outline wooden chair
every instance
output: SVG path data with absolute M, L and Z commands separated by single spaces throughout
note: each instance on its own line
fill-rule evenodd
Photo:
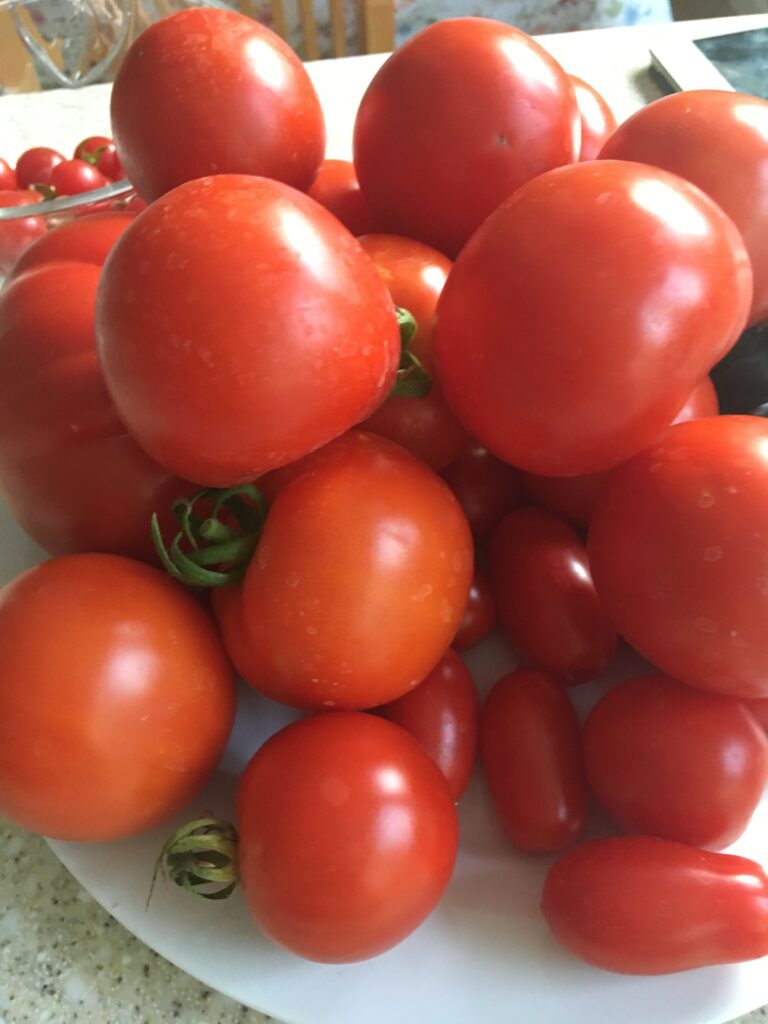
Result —
M 355 0 L 357 47 L 357 52 L 362 54 L 393 51 L 395 43 L 395 25 L 394 0 Z M 298 0 L 298 11 L 303 44 L 303 59 L 315 60 L 323 56 L 341 57 L 348 54 L 345 20 L 345 0 L 328 0 L 330 32 L 331 54 L 321 54 L 318 42 L 318 29 L 313 0 Z M 284 39 L 288 38 L 285 0 L 271 0 L 272 27 Z M 244 13 L 256 16 L 251 0 L 244 0 L 240 8 Z

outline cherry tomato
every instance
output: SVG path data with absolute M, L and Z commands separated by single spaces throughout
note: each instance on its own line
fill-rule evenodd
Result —
M 212 8 L 193 8 L 179 11 L 149 26 L 133 43 L 122 62 L 112 89 L 111 114 L 114 138 L 121 163 L 142 197 L 149 202 L 181 183 L 213 174 L 234 173 L 271 177 L 305 191 L 310 186 L 324 157 L 325 131 L 321 107 L 310 78 L 294 51 L 270 29 L 237 12 Z
M 269 938 L 299 955 L 319 962 L 339 963 L 363 960 L 384 952 L 410 934 L 435 907 L 451 876 L 456 855 L 458 831 L 456 814 L 446 783 L 436 765 L 404 730 L 370 714 L 342 713 L 309 717 L 280 730 L 256 753 L 241 778 L 237 795 L 237 818 L 240 841 L 239 865 L 246 901 L 255 921 Z
M 764 99 L 724 90 L 691 90 L 664 97 L 650 104 L 624 122 L 602 149 L 600 158 L 639 161 L 654 165 L 677 174 L 698 186 L 720 206 L 741 231 L 750 257 L 754 274 L 754 295 L 749 321 L 755 323 L 768 317 L 768 181 L 765 176 L 768 163 L 768 103 Z M 728 153 L 727 160 L 712 159 L 713 153 Z
M 58 838 L 79 841 L 106 841 L 145 831 L 177 812 L 203 785 L 222 753 L 234 718 L 235 696 L 230 670 L 214 629 L 203 610 L 180 587 L 150 567 L 115 556 L 87 554 L 54 559 L 25 572 L 0 592 L 0 641 L 3 651 L 0 685 L 3 695 L 3 714 L 0 718 L 0 812 L 25 828 Z
M 572 476 L 612 468 L 653 442 L 672 420 L 694 387 L 736 340 L 744 324 L 750 301 L 750 267 L 745 247 L 731 221 L 700 191 L 673 175 L 643 165 L 611 161 L 589 161 L 549 172 L 524 185 L 482 225 L 455 263 L 439 303 L 435 335 L 436 362 L 449 404 L 473 436 L 499 457 L 528 471 L 551 476 Z
M 15 264 L 11 276 L 16 277 L 33 268 L 52 261 L 73 261 L 102 266 L 118 237 L 135 219 L 131 213 L 109 212 L 76 219 L 62 224 L 53 230 L 47 232 L 29 247 L 25 251 Z
M 96 166 L 99 171 L 108 178 L 113 181 L 119 181 L 125 179 L 126 175 L 117 153 L 115 145 L 111 144 L 110 146 L 106 147 L 97 160 Z
M 18 186 L 15 172 L 5 159 L 0 158 L 0 191 L 16 190 Z
M 768 777 L 768 740 L 741 700 L 695 690 L 665 676 L 657 675 L 625 681 L 599 700 L 587 719 L 584 737 L 585 762 L 590 785 L 597 799 L 625 832 L 657 836 L 718 850 L 733 843 L 744 831 L 758 803 Z
M 445 19 L 422 30 L 397 49 L 376 74 L 360 104 L 354 130 L 354 162 L 362 190 L 374 212 L 390 231 L 421 240 L 454 257 L 481 222 L 505 199 L 528 180 L 552 168 L 572 162 L 578 155 L 580 135 L 579 113 L 568 76 L 543 48 L 523 32 L 501 22 L 482 18 Z
M 78 160 L 86 160 L 96 157 L 93 161 L 95 166 L 98 159 L 98 155 L 109 147 L 114 145 L 113 141 L 110 137 L 96 136 L 89 136 L 77 145 L 73 154 L 73 159 Z
M 472 676 L 462 660 L 453 650 L 449 649 L 431 672 L 415 688 L 396 700 L 376 710 L 378 714 L 403 728 L 414 737 L 440 768 L 447 781 L 452 798 L 457 801 L 466 790 L 473 770 L 478 745 L 479 703 Z
M 34 185 L 49 185 L 53 169 L 60 163 L 64 161 L 65 157 L 57 151 L 47 147 L 35 147 L 24 152 L 19 158 L 16 165 L 16 175 L 19 188 L 29 188 Z
M 721 416 L 674 425 L 658 443 L 614 471 L 600 497 L 591 519 L 589 539 L 590 563 L 603 606 L 627 641 L 662 671 L 690 685 L 741 697 L 768 697 L 768 634 L 765 627 L 765 600 L 768 593 L 768 549 L 763 509 L 768 506 L 768 421 L 755 417 Z
M 590 84 L 577 76 L 569 75 L 579 110 L 581 125 L 581 143 L 579 159 L 583 161 L 597 158 L 601 148 L 617 127 L 616 118 L 604 97 Z
M 587 810 L 587 792 L 582 761 L 580 729 L 576 712 L 562 686 L 552 677 L 537 671 L 519 669 L 499 679 L 482 705 L 480 743 L 481 758 L 487 782 L 499 820 L 512 843 L 529 852 L 548 852 L 560 849 L 572 842 L 584 827 Z
M 636 975 L 659 975 L 711 965 L 753 960 L 768 955 L 768 879 L 759 864 L 739 856 L 699 850 L 683 844 L 652 837 L 637 836 L 608 838 L 585 843 L 559 857 L 546 876 L 541 909 L 557 940 L 573 955 L 588 963 L 607 970 Z
M 0 275 L 6 274 L 14 265 L 21 255 L 36 239 L 45 234 L 47 229 L 45 218 L 40 216 L 31 216 L 10 220 L 0 220 Z M 38 192 L 28 191 L 0 191 L 0 208 L 4 208 L 33 205 L 42 201 L 42 197 Z
M 103 273 L 97 311 L 97 328 L 104 371 L 121 418 L 145 450 L 167 468 L 205 485 L 229 486 L 299 458 L 364 419 L 388 394 L 400 359 L 400 338 L 392 301 L 370 260 L 349 233 L 315 201 L 278 182 L 235 175 L 223 175 L 187 183 L 151 205 L 120 238 Z
M 467 650 L 474 646 L 487 636 L 495 624 L 496 618 L 495 606 L 490 585 L 485 576 L 475 571 L 463 615 L 452 644 L 457 651 Z
M 308 195 L 329 210 L 356 237 L 376 231 L 376 221 L 360 188 L 355 172 L 354 165 L 348 160 L 326 159 L 320 166 L 314 181 L 308 190 Z
M 617 644 L 616 632 L 601 606 L 592 578 L 585 548 L 571 527 L 547 510 L 525 506 L 510 513 L 493 533 L 489 546 L 490 579 L 499 619 L 520 653 L 536 667 L 551 673 L 567 684 L 583 683 L 602 675 L 611 663 Z
M 450 410 L 443 396 L 439 380 L 436 376 L 432 354 L 432 328 L 436 306 L 451 265 L 450 260 L 434 249 L 419 242 L 397 236 L 376 234 L 362 237 L 359 242 L 374 262 L 396 305 L 406 309 L 416 318 L 417 330 L 410 347 L 432 378 L 432 388 L 427 396 L 417 399 L 396 395 L 391 396 L 365 421 L 364 428 L 396 442 L 407 448 L 433 468 L 439 470 L 454 462 L 468 444 L 467 435 Z
M 94 165 L 82 160 L 65 160 L 53 167 L 49 183 L 56 191 L 58 195 L 73 195 L 104 187 L 110 182 Z
M 487 538 L 508 512 L 522 504 L 524 496 L 520 473 L 508 465 L 499 461 L 485 449 L 475 444 L 470 444 L 456 461 L 442 472 L 443 477 L 457 497 L 466 515 L 476 541 L 481 542 Z

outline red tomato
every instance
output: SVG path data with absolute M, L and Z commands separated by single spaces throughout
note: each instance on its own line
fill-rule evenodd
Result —
M 108 179 L 93 165 L 83 160 L 65 160 L 55 166 L 51 173 L 49 183 L 56 191 L 58 195 L 73 195 L 104 187 L 109 184 Z
M 658 838 L 637 836 L 608 838 L 585 843 L 561 856 L 549 871 L 542 896 L 542 911 L 557 940 L 574 956 L 597 967 L 626 974 L 657 975 L 712 965 L 752 960 L 768 955 L 768 879 L 759 865 L 743 857 L 705 851 Z
M 108 212 L 69 221 L 44 234 L 25 251 L 13 267 L 12 277 L 16 277 L 25 272 L 44 263 L 55 261 L 73 261 L 101 266 L 105 261 L 116 240 L 133 221 L 134 216 L 128 213 Z
M 397 49 L 376 74 L 360 104 L 354 130 L 354 161 L 361 187 L 375 215 L 394 232 L 422 240 L 453 256 L 458 252 L 475 229 L 507 197 L 528 180 L 552 168 L 572 162 L 578 155 L 580 130 L 578 110 L 568 76 L 543 48 L 523 32 L 495 20 L 480 18 L 460 18 L 441 21 L 422 30 Z
M 363 960 L 384 952 L 409 935 L 436 906 L 451 876 L 456 855 L 458 831 L 456 812 L 444 780 L 434 763 L 405 731 L 377 717 L 356 712 L 308 717 L 279 731 L 256 753 L 241 778 L 237 795 L 237 823 L 241 841 L 239 865 L 246 901 L 256 922 L 269 938 L 304 958 L 331 964 Z
M 567 684 L 578 684 L 594 679 L 606 671 L 612 660 L 617 644 L 616 632 L 602 608 L 593 583 L 586 551 L 577 534 L 564 522 L 547 510 L 534 507 L 524 507 L 510 513 L 494 532 L 489 545 L 490 578 L 499 619 L 518 651 L 536 667 L 551 673 Z
M 495 624 L 496 618 L 496 612 L 490 585 L 485 576 L 476 571 L 473 577 L 466 606 L 452 645 L 457 651 L 464 651 L 474 646 L 487 636 Z
M 746 699 L 743 702 L 763 730 L 768 733 L 768 698 L 759 698 L 755 699 Z
M 235 694 L 230 671 L 214 629 L 204 611 L 180 587 L 150 567 L 115 556 L 87 554 L 54 559 L 25 572 L 0 592 L 0 642 L 3 652 L 0 680 L 4 709 L 0 721 L 0 812 L 25 828 L 58 838 L 79 841 L 107 841 L 148 830 L 177 812 L 203 785 L 222 753 L 235 715 Z
M 6 274 L 14 265 L 21 255 L 36 239 L 45 234 L 47 227 L 43 216 L 31 216 L 10 220 L 0 220 L 0 276 Z M 0 191 L 0 208 L 4 208 L 33 205 L 42 201 L 41 193 L 30 191 Z
M 584 737 L 585 761 L 590 785 L 597 799 L 625 832 L 659 836 L 696 846 L 720 849 L 733 843 L 744 831 L 758 803 L 768 777 L 768 740 L 741 701 L 687 687 L 665 676 L 657 675 L 628 680 L 607 693 L 596 705 L 587 719 Z
M 596 159 L 602 146 L 615 130 L 617 125 L 616 118 L 604 97 L 590 84 L 577 76 L 569 75 L 570 80 L 578 106 L 581 124 L 581 143 L 579 158 L 581 161 Z
M 676 425 L 655 445 L 612 473 L 590 520 L 589 557 L 601 602 L 625 639 L 662 671 L 693 686 L 741 697 L 768 697 L 768 634 L 765 623 L 765 599 L 768 592 L 768 547 L 763 510 L 768 506 L 768 421 L 758 417 L 719 416 Z
M 122 420 L 146 451 L 169 469 L 205 485 L 228 486 L 290 462 L 325 443 L 365 418 L 388 394 L 400 360 L 400 338 L 392 300 L 372 264 L 353 237 L 327 211 L 307 197 L 278 182 L 235 175 L 223 175 L 187 183 L 151 205 L 120 238 L 103 273 L 97 310 L 97 331 L 105 374 Z
M 5 159 L 0 158 L 0 191 L 16 190 L 18 186 L 15 172 Z
M 447 781 L 452 798 L 457 801 L 464 793 L 470 780 L 477 752 L 479 717 L 479 701 L 472 676 L 462 660 L 453 650 L 449 649 L 431 672 L 415 688 L 396 700 L 378 709 L 377 713 L 410 733 L 437 764 Z
M 416 319 L 417 330 L 410 347 L 432 378 L 432 388 L 427 396 L 417 399 L 396 395 L 391 396 L 365 421 L 364 428 L 398 443 L 410 450 L 434 469 L 440 470 L 454 462 L 467 445 L 467 435 L 448 407 L 435 372 L 432 354 L 432 328 L 436 306 L 452 262 L 436 250 L 419 242 L 397 236 L 376 234 L 362 237 L 359 242 L 374 262 L 396 305 L 407 309 Z
M 99 157 L 96 164 L 97 169 L 108 178 L 113 181 L 119 181 L 125 179 L 126 175 L 113 143 L 103 151 Z
M 650 104 L 624 122 L 599 153 L 601 158 L 639 161 L 660 167 L 679 175 L 701 188 L 725 211 L 742 233 L 754 270 L 754 295 L 749 321 L 755 323 L 768 317 L 768 179 L 765 174 L 768 163 L 768 101 L 730 91 L 694 90 L 666 96 Z M 726 153 L 728 159 L 713 159 L 713 153 Z
M 439 303 L 434 344 L 438 368 L 448 401 L 472 435 L 502 459 L 529 471 L 552 476 L 571 476 L 610 469 L 654 441 L 674 417 L 694 387 L 736 340 L 746 320 L 751 291 L 751 273 L 746 249 L 731 221 L 703 194 L 677 177 L 644 165 L 610 161 L 589 161 L 552 171 L 523 186 L 482 225 L 455 263 Z
M 108 137 L 96 136 L 89 136 L 77 145 L 73 154 L 73 159 L 78 160 L 87 160 L 91 157 L 91 161 L 96 167 L 100 155 L 110 147 L 115 147 L 112 139 Z
M 100 267 L 83 263 L 50 261 L 30 270 L 5 287 L 0 296 L 0 357 L 5 371 L 0 378 L 0 477 L 4 495 L 18 521 L 36 542 L 50 552 L 107 551 L 149 559 L 155 558 L 149 527 L 151 512 L 169 508 L 173 499 L 190 488 L 152 461 L 126 433 L 115 412 L 104 383 L 95 348 L 93 312 Z
M 348 160 L 326 159 L 320 166 L 314 181 L 308 190 L 308 195 L 329 210 L 355 236 L 366 235 L 376 230 L 376 221 L 360 188 L 355 172 L 354 165 Z
M 309 76 L 293 50 L 272 31 L 250 18 L 230 10 L 194 8 L 179 11 L 149 26 L 132 44 L 121 64 L 112 90 L 111 111 L 113 133 L 120 161 L 140 195 L 149 202 L 181 183 L 213 174 L 236 173 L 273 178 L 305 191 L 311 184 L 324 157 L 325 131 L 321 107 Z
M 503 517 L 523 502 L 524 492 L 519 472 L 508 465 L 501 462 L 479 445 L 471 444 L 455 462 L 443 471 L 442 475 L 458 499 L 466 515 L 476 541 L 481 542 L 487 539 Z
M 36 185 L 49 185 L 52 172 L 57 165 L 65 160 L 64 156 L 57 151 L 47 147 L 35 147 L 24 152 L 19 158 L 16 165 L 16 174 L 18 187 L 26 189 Z
M 510 841 L 529 852 L 548 852 L 560 849 L 572 842 L 584 827 L 587 810 L 587 792 L 582 761 L 580 730 L 577 715 L 565 691 L 555 679 L 541 672 L 519 669 L 500 679 L 491 690 L 482 707 L 480 734 L 481 758 L 488 786 L 500 821 Z

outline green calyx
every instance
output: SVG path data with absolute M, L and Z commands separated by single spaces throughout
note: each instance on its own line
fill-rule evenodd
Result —
M 401 359 L 394 384 L 389 395 L 398 395 L 402 397 L 418 398 L 425 397 L 431 390 L 432 382 L 426 370 L 418 358 L 411 350 L 411 344 L 417 332 L 417 325 L 413 316 L 407 310 L 397 307 L 396 313 L 401 339 Z
M 211 817 L 204 817 L 191 822 L 176 831 L 165 844 L 157 860 L 147 901 L 148 907 L 158 876 L 161 875 L 196 896 L 211 900 L 225 900 L 233 891 L 239 879 L 238 858 L 239 838 L 236 828 L 230 823 Z

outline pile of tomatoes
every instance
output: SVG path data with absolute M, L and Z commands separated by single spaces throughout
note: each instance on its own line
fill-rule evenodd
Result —
M 237 825 L 197 820 L 167 843 L 163 863 L 180 885 L 241 882 L 255 922 L 273 940 L 307 959 L 344 963 L 380 954 L 408 935 L 434 909 L 451 877 L 459 840 L 456 808 L 477 759 L 509 844 L 532 855 L 554 854 L 541 905 L 554 936 L 578 958 L 613 971 L 654 974 L 768 955 L 768 879 L 758 864 L 721 851 L 746 829 L 768 777 L 765 703 L 768 692 L 768 423 L 758 416 L 721 416 L 709 372 L 768 311 L 768 102 L 731 93 L 695 92 L 660 99 L 617 128 L 605 102 L 522 32 L 489 19 L 443 21 L 419 33 L 386 61 L 365 92 L 354 127 L 354 163 L 325 160 L 323 112 L 305 69 L 281 39 L 246 17 L 216 9 L 189 9 L 152 25 L 130 48 L 113 87 L 115 153 L 148 208 L 81 218 L 41 237 L 18 259 L 0 296 L 0 483 L 23 529 L 55 557 L 21 575 L 0 594 L 0 811 L 28 828 L 64 839 L 102 841 L 133 835 L 170 819 L 198 793 L 225 748 L 235 713 L 234 672 L 262 695 L 307 713 L 256 750 L 237 787 Z M 483 703 L 459 653 L 482 641 L 497 620 L 524 664 L 496 682 Z M 611 687 L 581 725 L 567 689 L 599 678 L 614 664 L 621 637 L 657 668 Z M 622 835 L 577 844 L 594 795 Z

